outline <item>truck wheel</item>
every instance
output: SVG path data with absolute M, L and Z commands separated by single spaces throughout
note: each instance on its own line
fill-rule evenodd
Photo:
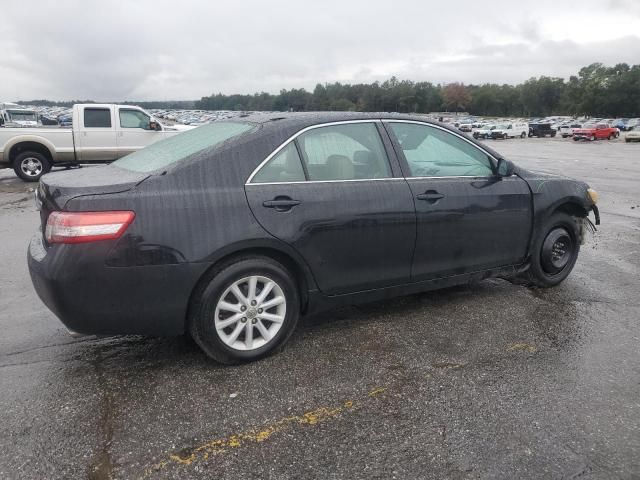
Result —
M 39 180 L 41 176 L 51 170 L 51 163 L 42 153 L 27 151 L 19 154 L 15 159 L 13 163 L 13 167 L 16 175 L 25 181 L 31 182 L 35 182 Z
M 608 138 L 608 140 L 611 140 L 615 138 L 615 135 L 614 134 L 610 134 Z
M 523 140 L 527 135 L 525 132 L 522 132 L 520 136 Z
M 508 139 L 508 135 L 509 134 L 505 133 L 504 132 L 503 137 L 504 140 Z
M 596 136 L 595 135 L 591 135 L 590 140 L 590 141 L 594 141 L 596 140 Z
M 300 313 L 300 300 L 297 286 L 288 270 L 278 262 L 268 257 L 252 255 L 236 259 L 219 267 L 194 295 L 194 301 L 190 308 L 189 329 L 194 340 L 208 356 L 221 363 L 232 364 L 257 360 L 281 349 L 293 332 L 297 324 Z
M 575 217 L 562 212 L 557 212 L 547 220 L 533 244 L 530 267 L 524 274 L 528 283 L 545 288 L 556 286 L 568 277 L 574 266 L 578 257 L 581 241 L 579 220 Z

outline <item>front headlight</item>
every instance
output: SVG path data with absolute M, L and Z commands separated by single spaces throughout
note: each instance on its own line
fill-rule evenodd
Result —
M 587 189 L 587 194 L 588 198 L 592 201 L 593 204 L 596 204 L 598 200 L 598 193 L 594 189 L 590 188 Z

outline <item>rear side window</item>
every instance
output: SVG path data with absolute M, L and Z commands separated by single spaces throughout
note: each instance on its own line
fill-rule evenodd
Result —
M 305 176 L 301 161 L 296 147 L 294 142 L 291 142 L 263 166 L 252 178 L 251 183 L 276 183 L 305 181 Z
M 384 178 L 392 177 L 386 153 L 375 124 L 368 123 L 353 123 L 329 126 L 312 129 L 300 135 L 297 139 L 304 157 L 310 181 L 328 181 Z
M 128 170 L 139 172 L 150 172 L 161 169 L 178 162 L 194 154 L 217 145 L 232 138 L 254 129 L 252 124 L 231 122 L 219 122 L 202 126 L 176 135 L 165 140 L 160 141 L 128 155 L 116 161 L 112 164 Z
M 102 108 L 85 108 L 84 113 L 84 124 L 85 128 L 111 128 L 111 110 Z

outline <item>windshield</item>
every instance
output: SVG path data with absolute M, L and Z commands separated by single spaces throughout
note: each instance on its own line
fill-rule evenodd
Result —
M 206 125 L 196 128 L 161 141 L 128 155 L 113 163 L 118 167 L 137 172 L 151 172 L 169 166 L 203 150 L 213 147 L 223 142 L 253 129 L 252 125 L 245 123 L 221 122 Z
M 10 110 L 6 112 L 9 114 L 9 118 L 14 121 L 36 121 L 37 119 L 35 113 L 30 111 Z

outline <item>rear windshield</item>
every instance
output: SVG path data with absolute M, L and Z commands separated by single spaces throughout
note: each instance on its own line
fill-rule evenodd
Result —
M 253 125 L 245 123 L 221 122 L 206 125 L 181 133 L 164 140 L 155 143 L 120 159 L 112 164 L 118 167 L 137 172 L 150 172 L 164 168 L 201 151 L 217 145 L 227 140 L 253 129 Z M 159 131 L 157 135 L 162 135 Z

